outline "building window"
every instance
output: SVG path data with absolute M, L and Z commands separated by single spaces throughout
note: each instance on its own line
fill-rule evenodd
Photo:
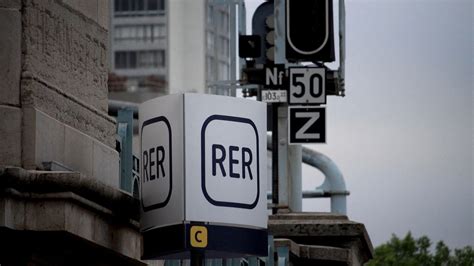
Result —
M 210 81 L 215 81 L 217 76 L 216 69 L 216 62 L 212 57 L 208 56 L 206 59 L 207 73 L 206 72 L 207 80 Z
M 224 33 L 228 33 L 229 31 L 229 14 L 223 11 L 220 11 L 219 14 L 219 23 L 218 25 L 220 32 Z
M 153 51 L 141 51 L 143 52 L 139 52 L 138 63 L 139 61 L 138 66 L 140 68 L 151 68 L 156 67 L 156 58 L 154 58 L 154 54 Z
M 139 56 L 138 67 L 141 68 L 151 68 L 164 67 L 165 63 L 165 59 L 164 52 L 163 50 L 152 50 L 148 51 L 141 51 L 139 52 Z
M 127 41 L 148 41 L 152 42 L 157 41 L 166 37 L 166 27 L 162 24 L 155 24 L 151 25 L 122 25 L 114 27 L 114 41 L 118 42 Z
M 165 7 L 164 6 L 164 1 L 166 0 L 148 0 L 148 10 L 161 10 L 163 11 Z
M 121 51 L 119 52 L 115 52 L 115 68 L 119 69 L 136 68 L 136 52 L 134 51 Z
M 214 54 L 215 52 L 215 36 L 212 32 L 208 31 L 207 32 L 207 52 L 210 54 Z
M 137 10 L 141 11 L 145 9 L 144 0 L 138 0 L 133 2 L 137 3 L 136 4 L 136 10 Z
M 115 69 L 123 69 L 152 68 L 165 67 L 165 55 L 164 50 L 148 50 L 146 51 L 121 51 L 115 52 Z
M 219 64 L 219 69 L 218 67 L 219 75 L 219 80 L 229 80 L 230 76 L 229 75 L 230 71 L 229 70 L 230 68 L 228 63 L 220 61 Z
M 166 27 L 162 24 L 157 24 L 152 26 L 153 38 L 156 39 L 154 38 L 158 39 L 166 37 Z
M 114 6 L 115 16 L 141 15 L 146 15 L 154 13 L 164 13 L 165 9 L 165 0 L 114 0 Z
M 127 57 L 126 59 L 127 53 L 125 52 L 115 52 L 115 67 L 118 69 L 122 69 L 127 67 Z
M 213 25 L 214 23 L 214 8 L 210 3 L 207 7 L 207 24 L 209 25 Z
M 158 1 L 156 0 L 148 0 L 148 10 L 158 10 Z
M 134 27 L 136 32 L 136 39 L 139 40 L 144 40 L 145 38 L 145 33 L 144 35 L 145 30 L 145 26 L 140 26 L 138 27 Z
M 220 55 L 224 56 L 228 56 L 229 54 L 229 41 L 226 37 L 220 36 L 219 37 L 219 41 L 218 50 Z

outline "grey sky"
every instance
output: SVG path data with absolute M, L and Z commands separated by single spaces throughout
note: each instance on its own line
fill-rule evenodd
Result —
M 410 230 L 416 236 L 427 235 L 434 241 L 443 240 L 451 247 L 474 245 L 473 118 L 473 25 L 474 1 L 393 1 L 346 1 L 347 45 L 347 55 L 346 98 L 328 97 L 327 110 L 327 145 L 315 145 L 311 147 L 329 155 L 339 166 L 346 178 L 346 183 L 350 191 L 348 210 L 351 219 L 365 223 L 374 244 L 378 245 L 390 238 L 391 233 L 403 235 Z M 318 186 L 323 177 L 315 170 L 304 167 L 304 190 Z M 328 210 L 328 200 L 304 200 L 304 209 L 313 211 Z M 260 1 L 246 1 L 249 15 Z

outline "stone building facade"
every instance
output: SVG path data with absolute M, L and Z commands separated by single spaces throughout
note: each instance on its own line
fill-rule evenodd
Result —
M 132 196 L 119 190 L 119 156 L 115 148 L 116 121 L 107 115 L 108 107 L 107 78 L 108 72 L 108 0 L 0 0 L 0 9 L 0 265 L 141 265 L 141 239 L 138 230 L 138 215 L 135 201 Z

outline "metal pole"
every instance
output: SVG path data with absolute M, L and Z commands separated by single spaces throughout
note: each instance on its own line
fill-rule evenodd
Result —
M 302 155 L 302 145 L 288 145 L 288 157 L 287 164 L 288 162 L 289 185 L 289 207 L 291 211 L 296 212 L 302 212 L 302 165 L 301 161 Z
M 340 84 L 340 94 L 341 96 L 345 96 L 345 49 L 346 45 L 345 36 L 345 5 L 344 0 L 339 0 L 339 30 L 340 60 L 339 74 Z
M 239 34 L 242 35 L 246 35 L 246 9 L 245 2 L 244 0 L 240 0 L 239 3 Z M 244 67 L 246 63 L 244 58 L 240 58 L 239 62 L 238 77 L 239 81 L 241 78 L 241 72 Z M 237 91 L 233 90 L 233 96 L 235 96 L 236 92 Z M 234 52 L 234 56 L 238 56 L 235 54 Z
M 345 181 L 342 173 L 335 163 L 327 156 L 321 153 L 302 146 L 302 158 L 303 162 L 320 170 L 325 176 L 323 184 L 312 191 L 302 191 L 302 198 L 312 198 L 331 197 L 331 212 L 347 215 L 347 197 L 350 193 L 346 188 Z M 273 137 L 267 136 L 267 147 L 274 147 L 274 142 Z M 271 199 L 274 197 L 273 193 L 267 193 L 267 199 Z
M 236 79 L 237 63 L 236 59 L 237 57 L 236 53 L 237 47 L 236 48 L 237 34 L 237 26 L 241 26 L 236 24 L 237 13 L 236 2 L 232 1 L 230 4 L 230 14 L 229 18 L 230 34 L 230 68 L 230 80 L 235 81 Z M 231 95 L 233 90 L 226 92 L 225 95 Z M 216 44 L 218 40 L 216 38 Z
M 287 161 L 288 161 L 288 155 L 287 132 L 287 105 L 283 105 L 278 107 L 278 118 L 277 122 L 278 128 L 278 182 L 278 204 L 280 207 L 285 206 L 288 208 L 289 204 L 289 198 L 288 193 L 289 193 Z
M 278 124 L 279 148 L 278 152 L 279 160 L 279 205 L 287 205 L 292 212 L 302 212 L 302 179 L 301 181 L 302 156 L 301 145 L 288 145 L 288 121 L 287 114 L 289 106 L 285 104 L 280 107 L 278 111 Z M 274 4 L 275 36 L 275 63 L 288 65 L 285 55 L 285 43 L 286 33 L 285 22 L 286 8 L 284 0 L 275 0 Z
M 203 266 L 204 264 L 204 255 L 202 253 L 196 252 L 191 252 L 191 256 L 190 263 L 191 266 Z
M 278 165 L 279 161 L 278 150 L 279 150 L 278 143 L 279 143 L 278 138 L 278 104 L 274 102 L 271 106 L 272 110 L 272 141 L 271 145 L 272 149 L 272 192 L 273 190 L 272 199 L 272 203 L 278 206 L 279 200 L 279 191 L 278 184 L 279 170 Z M 277 209 L 273 209 L 273 214 L 276 214 Z
M 347 193 L 345 182 L 342 173 L 334 162 L 330 158 L 323 154 L 306 148 L 304 150 L 304 158 L 305 162 L 315 167 L 321 171 L 326 177 L 322 185 L 317 188 L 317 190 L 324 191 L 333 192 L 331 196 L 331 212 L 336 213 L 343 214 L 347 214 L 347 199 L 348 191 Z

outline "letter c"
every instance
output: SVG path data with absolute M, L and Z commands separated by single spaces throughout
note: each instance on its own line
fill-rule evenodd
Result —
M 207 247 L 208 240 L 207 236 L 208 232 L 207 233 L 207 228 L 203 226 L 192 226 L 190 229 L 190 243 L 192 247 L 200 248 L 204 248 Z
M 196 241 L 196 242 L 201 243 L 202 243 L 202 241 L 200 237 L 198 236 L 203 232 L 201 231 L 196 231 L 194 237 Z

